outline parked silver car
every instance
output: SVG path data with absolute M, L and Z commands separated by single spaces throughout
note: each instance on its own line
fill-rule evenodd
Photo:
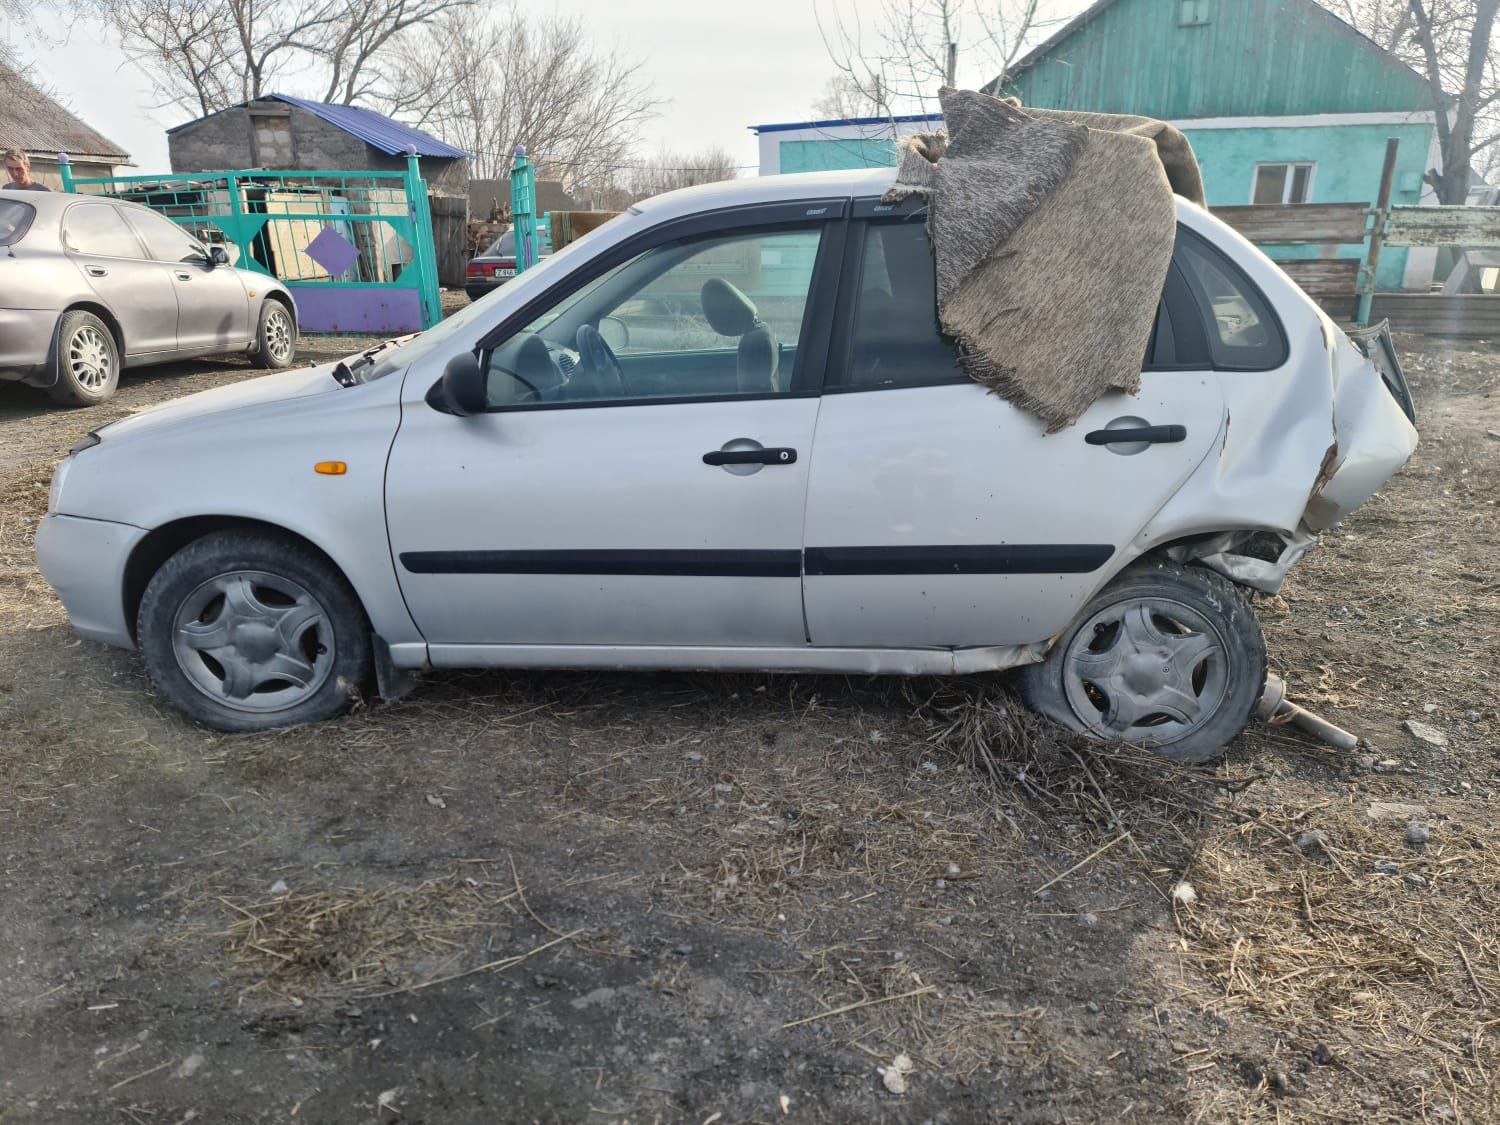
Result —
M 1417 443 L 1397 366 L 1377 367 L 1273 262 L 1203 209 L 1179 200 L 1174 258 L 1138 393 L 1109 392 L 1060 433 L 971 380 L 936 323 L 934 256 L 920 213 L 881 204 L 893 170 L 738 179 L 651 199 L 427 332 L 330 366 L 293 371 L 188 397 L 100 428 L 59 465 L 36 543 L 41 568 L 83 636 L 139 650 L 160 693 L 202 723 L 248 731 L 331 716 L 372 685 L 398 695 L 406 671 L 431 667 L 703 668 L 954 675 L 1017 668 L 1026 700 L 1064 725 L 1186 758 L 1212 757 L 1247 724 L 1266 679 L 1266 647 L 1243 589 L 1274 591 L 1297 558 L 1404 463 Z
M 297 321 L 290 293 L 268 275 L 231 267 L 222 247 L 206 248 L 173 221 L 141 205 L 70 194 L 0 190 L 0 378 L 44 388 L 59 402 L 80 407 L 100 403 L 114 394 L 121 369 L 209 354 L 246 352 L 263 368 L 290 366 L 296 355 Z

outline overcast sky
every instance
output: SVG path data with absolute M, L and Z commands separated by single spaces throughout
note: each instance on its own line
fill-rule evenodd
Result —
M 833 72 L 818 31 L 812 0 L 631 0 L 556 0 L 554 10 L 582 15 L 597 43 L 612 44 L 642 63 L 664 104 L 658 117 L 642 128 L 643 147 L 688 150 L 721 145 L 747 167 L 756 164 L 756 147 L 747 125 L 809 119 L 812 104 Z M 154 107 L 150 84 L 113 43 L 99 39 L 96 28 L 81 24 L 68 29 L 54 17 L 43 17 L 45 38 L 27 40 L 10 31 L 5 41 L 34 67 L 40 80 L 83 120 L 130 152 L 139 172 L 165 171 L 168 166 L 164 130 L 189 118 L 181 109 Z M 1053 0 L 1047 6 L 1060 16 L 1079 9 L 1083 0 Z M 960 85 L 978 84 L 990 75 L 965 73 L 961 64 Z M 845 5 L 873 4 L 875 0 L 840 0 Z M 826 13 L 832 0 L 818 0 Z

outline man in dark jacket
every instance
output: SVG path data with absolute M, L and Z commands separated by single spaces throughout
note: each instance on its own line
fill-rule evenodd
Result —
M 25 152 L 18 148 L 8 148 L 4 152 L 5 171 L 10 181 L 3 185 L 3 190 L 21 190 L 48 191 L 47 186 L 32 179 L 30 173 L 29 158 Z

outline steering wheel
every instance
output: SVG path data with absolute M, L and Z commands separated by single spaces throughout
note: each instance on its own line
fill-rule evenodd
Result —
M 598 383 L 611 385 L 618 390 L 624 387 L 623 373 L 618 358 L 596 328 L 590 324 L 582 324 L 577 330 L 576 341 L 583 366 Z

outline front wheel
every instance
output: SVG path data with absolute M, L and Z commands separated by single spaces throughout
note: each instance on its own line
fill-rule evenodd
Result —
M 371 678 L 372 662 L 369 627 L 357 597 L 342 576 L 323 557 L 291 538 L 241 530 L 214 533 L 189 544 L 170 558 L 152 578 L 143 597 L 137 619 L 139 647 L 153 683 L 166 699 L 204 725 L 226 731 L 258 731 L 325 719 L 346 710 Z
M 261 304 L 256 351 L 252 359 L 256 365 L 268 369 L 284 368 L 290 366 L 295 357 L 297 344 L 297 328 L 293 316 L 281 302 L 272 298 L 265 298 Z
M 1230 581 L 1214 572 L 1150 558 L 1128 568 L 1100 591 L 1061 635 L 1045 662 L 1022 669 L 1017 687 L 1027 705 L 1064 726 L 1100 739 L 1146 745 L 1166 757 L 1189 762 L 1215 759 L 1248 724 L 1264 686 L 1266 671 L 1265 639 L 1246 599 Z

